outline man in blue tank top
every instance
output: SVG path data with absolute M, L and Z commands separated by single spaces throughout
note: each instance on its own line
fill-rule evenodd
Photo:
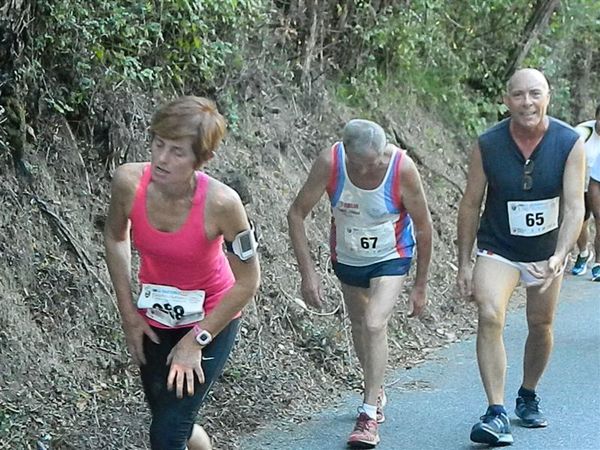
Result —
M 546 115 L 551 93 L 543 73 L 533 69 L 521 69 L 510 78 L 504 100 L 511 116 L 481 134 L 474 147 L 469 166 L 466 191 L 460 204 L 458 216 L 458 287 L 465 297 L 473 297 L 478 307 L 477 355 L 480 373 L 489 404 L 487 411 L 473 427 L 470 435 L 471 441 L 493 445 L 507 445 L 513 442 L 508 416 L 504 404 L 506 357 L 503 341 L 503 330 L 508 302 L 519 282 L 525 283 L 527 296 L 527 316 L 529 331 L 525 347 L 523 380 L 517 396 L 515 413 L 524 427 L 546 427 L 547 421 L 539 407 L 539 399 L 535 390 L 549 359 L 553 341 L 552 326 L 566 259 L 581 229 L 584 212 L 583 198 L 585 167 L 584 144 L 572 127 Z M 473 269 L 471 259 L 475 237 L 477 237 L 477 258 Z M 480 207 L 485 196 L 485 209 L 479 221 Z
M 323 297 L 319 280 L 312 258 L 303 221 L 326 191 L 329 196 L 332 214 L 330 242 L 331 258 L 334 271 L 341 282 L 343 297 L 350 320 L 354 345 L 364 376 L 364 400 L 348 443 L 351 448 L 373 448 L 379 443 L 378 424 L 384 421 L 383 407 L 386 401 L 383 385 L 388 353 L 387 340 L 387 326 L 407 274 L 416 242 L 417 258 L 417 269 L 413 288 L 409 297 L 411 316 L 418 315 L 426 305 L 426 283 L 432 248 L 432 223 L 419 175 L 415 164 L 403 151 L 387 143 L 383 129 L 374 122 L 356 119 L 345 125 L 342 141 L 321 152 L 313 165 L 307 180 L 292 205 L 288 213 L 289 231 L 302 279 L 302 296 L 311 307 L 320 308 Z

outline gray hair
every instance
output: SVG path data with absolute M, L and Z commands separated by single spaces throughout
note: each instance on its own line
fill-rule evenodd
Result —
M 353 119 L 346 124 L 343 130 L 343 144 L 346 151 L 353 154 L 362 155 L 370 151 L 374 151 L 378 154 L 382 154 L 386 146 L 387 141 L 383 128 L 376 123 L 368 120 L 358 119 Z

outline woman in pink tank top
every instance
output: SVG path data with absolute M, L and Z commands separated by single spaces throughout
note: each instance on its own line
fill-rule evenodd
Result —
M 212 448 L 210 440 L 202 428 L 194 423 L 200 407 L 213 383 L 221 373 L 234 343 L 239 327 L 241 311 L 258 289 L 260 272 L 254 236 L 239 196 L 230 188 L 200 171 L 201 167 L 212 158 L 225 133 L 225 121 L 212 101 L 199 97 L 186 96 L 177 99 L 156 111 L 151 124 L 151 161 L 147 163 L 128 163 L 118 168 L 112 182 L 111 200 L 105 230 L 106 261 L 117 298 L 127 345 L 134 361 L 139 365 L 143 385 L 152 414 L 150 440 L 152 450 L 206 450 Z M 131 244 L 140 255 L 139 292 L 135 300 L 131 283 Z

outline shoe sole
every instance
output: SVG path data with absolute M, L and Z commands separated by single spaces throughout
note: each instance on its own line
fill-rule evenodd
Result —
M 547 421 L 539 422 L 527 422 L 522 419 L 520 419 L 520 426 L 527 428 L 543 428 L 548 426 L 548 422 Z
M 512 434 L 498 434 L 483 428 L 479 429 L 471 432 L 470 438 L 472 442 L 487 444 L 491 446 L 506 446 L 511 445 L 514 441 Z
M 548 426 L 548 422 L 545 418 L 544 420 L 538 422 L 534 421 L 527 421 L 524 419 L 518 414 L 516 408 L 515 410 L 515 415 L 519 418 L 520 426 L 527 428 L 543 428 Z
M 385 422 L 385 416 L 383 412 L 383 408 L 387 405 L 387 397 L 384 390 L 383 390 L 383 394 L 381 398 L 381 404 L 379 408 L 377 409 L 380 410 L 380 414 L 381 416 L 379 418 L 379 411 L 378 412 L 377 423 L 381 424 Z
M 370 449 L 375 448 L 380 441 L 378 438 L 377 441 L 373 443 L 374 442 L 358 441 L 348 442 L 348 447 L 354 449 Z

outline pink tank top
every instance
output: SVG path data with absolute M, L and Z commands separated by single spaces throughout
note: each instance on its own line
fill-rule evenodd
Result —
M 182 290 L 205 290 L 204 310 L 208 315 L 236 281 L 223 250 L 223 236 L 208 241 L 205 234 L 204 219 L 205 201 L 210 177 L 202 172 L 196 172 L 197 185 L 191 207 L 185 222 L 176 232 L 165 232 L 158 230 L 149 223 L 146 206 L 148 186 L 151 180 L 151 171 L 147 165 L 144 169 L 141 180 L 137 189 L 129 218 L 132 225 L 132 241 L 140 256 L 140 267 L 138 278 L 140 283 L 156 284 L 175 287 Z M 145 316 L 145 310 L 139 310 L 152 326 L 163 328 L 167 327 Z

